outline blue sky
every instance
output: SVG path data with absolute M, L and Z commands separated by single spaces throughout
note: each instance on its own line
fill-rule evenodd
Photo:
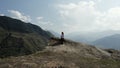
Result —
M 37 25 L 38 25 L 44 29 L 48 30 L 52 30 L 59 33 L 63 31 L 67 33 L 67 34 L 75 32 L 80 33 L 86 34 L 90 32 L 100 32 L 110 30 L 120 30 L 120 1 L 118 0 L 0 0 L 0 15 L 6 15 L 14 18 L 19 19 L 26 22 L 31 22 Z
M 51 12 L 53 15 L 52 11 L 53 13 L 52 9 L 53 11 L 52 7 L 53 7 L 51 2 L 53 1 L 47 0 L 41 0 L 43 1 L 39 0 L 35 0 L 37 1 L 31 0 L 32 1 L 28 0 L 0 0 L 0 9 L 1 13 L 5 13 L 10 14 L 6 12 L 8 11 L 6 10 L 15 10 L 25 14 L 28 15 L 35 17 L 40 16 L 46 16 L 46 17 L 50 16 Z

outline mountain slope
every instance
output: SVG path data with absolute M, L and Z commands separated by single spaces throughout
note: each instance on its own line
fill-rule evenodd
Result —
M 53 36 L 50 32 L 46 31 L 45 31 L 39 27 L 30 23 L 25 23 L 19 20 L 4 16 L 0 16 L 0 57 L 4 57 L 13 56 L 23 55 L 30 54 L 43 49 L 47 44 L 48 39 L 52 36 Z
M 50 33 L 46 31 L 45 31 L 38 26 L 30 23 L 26 23 L 19 20 L 15 19 L 5 16 L 0 16 L 0 27 L 1 27 L 6 30 L 8 31 L 12 31 L 24 33 L 37 33 L 45 37 L 49 38 L 51 34 L 52 33 Z
M 105 57 L 109 57 L 110 55 L 110 54 L 103 50 L 99 48 L 89 45 L 81 43 L 74 42 L 69 40 L 66 40 L 64 44 L 63 45 L 59 44 L 59 40 L 57 38 L 53 38 L 52 41 L 53 42 L 48 44 L 51 46 L 49 46 L 45 49 L 53 52 L 66 52 L 70 53 L 68 52 L 72 53 L 76 54 L 74 53 L 79 54 L 81 55 L 79 56 L 88 57 L 95 58 L 93 57 L 97 58 L 102 57 L 100 58 Z M 53 46 L 56 45 L 55 47 L 50 47 Z
M 120 34 L 117 34 L 113 35 L 99 39 L 93 42 L 93 44 L 97 45 L 104 48 L 109 48 L 120 49 Z
M 57 38 L 52 38 L 49 42 L 49 46 L 48 46 L 42 51 L 40 51 L 34 54 L 26 56 L 17 57 L 13 57 L 5 59 L 1 59 L 0 63 L 0 67 L 3 68 L 5 67 L 10 68 L 119 68 L 120 64 L 120 58 L 119 60 L 120 56 L 119 57 L 120 53 L 119 51 L 111 50 L 105 50 L 98 48 L 96 48 L 96 47 L 81 43 L 74 42 L 69 40 L 65 40 L 64 44 L 60 44 L 60 40 Z M 114 54 L 114 51 L 118 54 L 116 55 L 111 55 Z

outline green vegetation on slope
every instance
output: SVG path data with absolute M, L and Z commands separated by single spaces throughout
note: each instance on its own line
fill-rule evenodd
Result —
M 30 23 L 25 23 L 19 20 L 4 16 L 0 16 L 0 57 L 5 57 L 14 56 L 25 55 L 29 54 L 34 53 L 37 51 L 39 51 L 43 49 L 47 44 L 47 42 L 51 36 L 53 36 L 49 31 L 45 31 L 39 27 Z

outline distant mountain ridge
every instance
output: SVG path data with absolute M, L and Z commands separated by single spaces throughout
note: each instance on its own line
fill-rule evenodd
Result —
M 110 48 L 119 49 L 120 51 L 120 34 L 113 34 L 115 35 L 108 36 L 97 40 L 93 42 L 94 45 L 105 48 Z
M 15 19 L 5 16 L 0 16 L 0 57 L 15 56 L 28 54 L 33 53 L 37 51 L 42 50 L 47 44 L 47 40 L 48 42 L 49 38 L 53 36 L 49 31 L 46 31 L 41 28 L 38 26 L 30 23 L 26 23 L 22 21 Z
M 92 44 L 93 41 L 103 38 L 109 36 L 117 34 L 120 34 L 120 30 L 107 30 L 105 31 L 95 31 L 87 33 L 78 32 L 74 32 L 67 35 L 69 39 L 80 42 L 89 43 L 87 44 Z

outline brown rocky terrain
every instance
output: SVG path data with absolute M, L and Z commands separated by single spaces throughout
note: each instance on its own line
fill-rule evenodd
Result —
M 120 66 L 120 59 L 119 61 L 120 55 L 119 57 L 120 53 L 120 52 L 116 50 L 106 49 L 102 49 L 89 45 L 81 43 L 74 42 L 69 40 L 65 40 L 64 44 L 60 44 L 60 40 L 56 38 L 52 38 L 49 43 L 49 46 L 48 46 L 42 51 L 37 52 L 34 54 L 23 56 L 16 57 L 12 57 L 1 59 L 0 60 L 0 68 L 119 68 Z

